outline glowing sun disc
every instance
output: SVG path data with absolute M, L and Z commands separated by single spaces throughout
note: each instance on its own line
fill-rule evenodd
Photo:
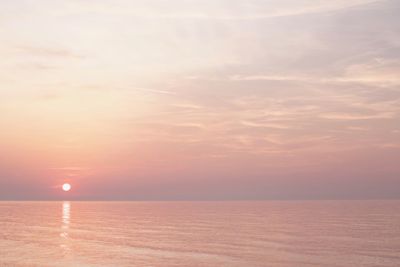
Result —
M 62 185 L 62 188 L 65 192 L 70 191 L 71 187 L 72 186 L 68 183 L 66 183 Z

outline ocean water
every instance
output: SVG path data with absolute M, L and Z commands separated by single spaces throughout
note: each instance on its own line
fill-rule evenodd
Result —
M 253 266 L 290 267 L 315 266 L 330 267 L 400 267 L 400 201 L 267 201 L 265 202 L 0 202 L 0 266 L 64 266 L 68 267 L 79 266 L 166 266 L 249 267 Z

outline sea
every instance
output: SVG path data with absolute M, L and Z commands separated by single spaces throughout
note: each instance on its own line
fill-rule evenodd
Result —
M 248 267 L 400 267 L 400 201 L 393 200 L 345 201 L 325 201 L 277 201 L 169 202 L 76 202 L 72 201 L 58 202 L 0 202 L 0 266 L 23 267 L 44 267 L 48 266 L 61 267 L 98 267 L 102 266 L 119 267 L 131 266 Z

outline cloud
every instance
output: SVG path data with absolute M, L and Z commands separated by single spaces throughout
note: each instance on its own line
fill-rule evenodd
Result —
M 56 167 L 50 168 L 48 169 L 53 170 L 70 171 L 78 171 L 87 170 L 90 168 L 84 167 L 73 166 L 69 166 L 67 167 Z
M 81 55 L 76 54 L 69 50 L 65 49 L 58 48 L 44 47 L 33 46 L 23 45 L 19 45 L 14 47 L 16 51 L 25 53 L 31 55 L 41 57 L 65 58 L 80 59 L 85 58 Z
M 162 90 L 153 89 L 145 88 L 137 88 L 137 87 L 132 90 L 145 92 L 157 94 L 171 95 L 175 95 L 176 93 L 172 91 Z
M 145 19 L 160 19 L 223 20 L 255 20 L 303 15 L 316 14 L 330 12 L 358 7 L 377 2 L 379 0 L 357 0 L 345 1 L 341 0 L 333 1 L 314 1 L 300 0 L 295 2 L 289 0 L 259 1 L 255 0 L 249 1 L 245 4 L 239 2 L 233 3 L 230 1 L 221 0 L 210 2 L 188 1 L 174 1 L 170 3 L 170 7 L 159 8 L 161 1 L 157 0 L 150 1 L 145 5 L 138 2 L 133 3 L 128 1 L 98 1 L 94 2 L 82 1 L 70 1 L 65 3 L 64 13 L 89 13 L 115 15 L 128 15 Z
M 291 128 L 290 126 L 286 124 L 272 123 L 258 123 L 250 121 L 241 121 L 241 123 L 245 126 L 254 127 L 259 128 L 257 127 L 266 128 L 284 129 L 288 129 Z
M 327 113 L 319 115 L 319 117 L 326 119 L 339 120 L 362 120 L 383 119 L 390 119 L 394 118 L 397 114 L 392 112 L 384 112 L 384 113 L 368 115 L 366 114 L 358 114 L 338 113 Z

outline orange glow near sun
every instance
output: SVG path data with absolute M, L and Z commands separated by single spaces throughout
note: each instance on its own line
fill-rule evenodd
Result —
M 71 190 L 71 185 L 68 183 L 64 183 L 62 187 L 63 191 L 67 192 Z

